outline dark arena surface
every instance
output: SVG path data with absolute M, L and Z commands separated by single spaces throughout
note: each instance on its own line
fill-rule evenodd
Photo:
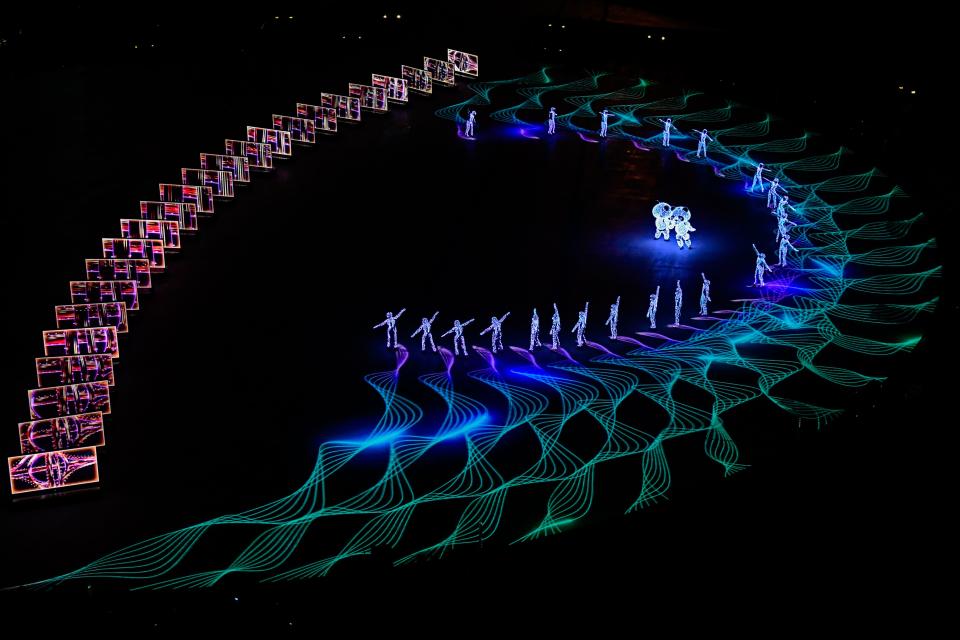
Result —
M 948 383 L 954 379 L 955 259 L 948 102 L 939 83 L 942 38 L 918 36 L 920 18 L 910 16 L 791 20 L 775 38 L 760 15 L 730 15 L 720 8 L 686 16 L 665 4 L 543 3 L 518 8 L 496 5 L 443 14 L 413 7 L 378 5 L 314 15 L 287 8 L 250 15 L 207 9 L 185 24 L 176 6 L 119 16 L 80 6 L 57 16 L 17 15 L 4 20 L 1 51 L 11 144 L 6 173 L 7 329 L 4 452 L 19 454 L 16 424 L 28 419 L 25 391 L 36 386 L 32 359 L 42 355 L 41 331 L 54 328 L 53 305 L 69 302 L 69 287 L 123 218 L 137 218 L 137 201 L 157 199 L 157 183 L 180 183 L 179 167 L 196 167 L 199 152 L 222 153 L 223 141 L 330 92 L 455 48 L 479 54 L 480 75 L 363 119 L 295 150 L 216 207 L 154 281 L 121 340 L 98 484 L 57 494 L 8 495 L 2 503 L 2 595 L 13 624 L 35 627 L 34 611 L 66 614 L 92 628 L 160 632 L 205 629 L 301 630 L 490 623 L 508 615 L 532 625 L 619 625 L 661 615 L 658 623 L 744 630 L 772 611 L 807 622 L 838 615 L 863 626 L 873 610 L 904 623 L 922 606 L 939 607 L 931 576 L 946 562 Z M 443 362 L 409 337 L 421 318 L 438 310 L 435 339 L 457 319 L 477 318 L 466 333 L 468 344 L 488 348 L 488 317 L 509 312 L 503 343 L 527 348 L 531 307 L 537 306 L 545 345 L 553 302 L 562 311 L 562 344 L 577 363 L 602 354 L 574 343 L 575 312 L 590 300 L 588 338 L 623 356 L 636 346 L 607 340 L 601 326 L 615 297 L 622 296 L 619 332 L 656 351 L 671 341 L 645 335 L 648 294 L 661 285 L 657 333 L 682 341 L 720 320 L 695 319 L 702 271 L 712 280 L 712 311 L 732 310 L 759 293 L 751 285 L 755 241 L 775 263 L 774 221 L 762 199 L 725 171 L 620 135 L 599 141 L 596 117 L 578 110 L 550 139 L 542 127 L 548 106 L 572 112 L 571 96 L 609 94 L 590 108 L 653 101 L 692 92 L 675 115 L 737 105 L 729 123 L 681 126 L 731 127 L 770 116 L 779 139 L 808 138 L 805 154 L 820 158 L 843 146 L 841 174 L 880 171 L 867 197 L 904 189 L 889 213 L 899 219 L 926 214 L 898 246 L 925 246 L 922 257 L 897 273 L 936 272 L 900 303 L 930 308 L 873 340 L 911 346 L 880 358 L 830 347 L 828 371 L 854 370 L 878 379 L 864 384 L 832 384 L 811 375 L 787 381 L 783 395 L 844 411 L 802 420 L 763 398 L 734 407 L 723 419 L 740 456 L 733 474 L 706 455 L 703 436 L 677 438 L 665 446 L 670 471 L 666 495 L 624 515 L 641 491 L 640 460 L 607 462 L 591 471 L 590 512 L 513 545 L 542 522 L 552 487 L 523 486 L 508 494 L 496 536 L 398 566 L 394 562 L 449 535 L 464 505 L 419 507 L 402 542 L 342 560 L 324 577 L 265 583 L 262 578 L 337 554 L 361 525 L 360 519 L 309 528 L 277 572 L 230 573 L 208 587 L 131 590 L 164 580 L 229 567 L 262 530 L 258 525 L 223 527 L 201 537 L 172 572 L 149 580 L 85 577 L 39 588 L 16 588 L 74 571 L 131 544 L 283 498 L 300 488 L 315 469 L 322 442 L 360 442 L 380 419 L 385 404 L 363 377 L 398 366 L 375 323 L 404 307 L 399 341 L 410 350 L 395 390 L 425 412 L 417 434 L 433 436 L 447 407 L 418 377 L 443 372 Z M 405 476 L 416 493 L 455 473 L 467 456 L 463 438 L 441 442 Z M 691 251 L 653 238 L 652 205 L 659 200 L 689 207 L 695 228 Z M 478 110 L 477 140 L 465 140 L 442 110 L 477 95 L 467 85 L 527 77 L 540 80 L 495 86 Z M 482 421 L 505 420 L 497 394 L 466 374 L 487 366 L 480 354 L 453 364 L 453 388 L 489 409 Z M 351 478 L 323 498 L 333 505 L 382 477 L 387 458 L 374 446 L 351 462 Z M 654 396 L 636 393 L 621 408 L 617 419 L 656 434 L 664 417 Z M 505 474 L 521 471 L 544 444 L 517 429 L 494 464 Z M 564 425 L 565 447 L 584 460 L 600 447 L 599 428 L 582 413 Z M 592 79 L 593 87 L 544 94 L 542 108 L 501 112 L 525 102 L 546 77 L 555 86 Z M 516 383 L 529 363 L 511 351 L 497 355 L 498 371 Z M 757 342 L 742 351 L 767 362 L 784 356 L 783 346 Z M 704 395 L 685 378 L 672 390 L 679 403 L 702 404 Z M 675 280 L 684 287 L 684 327 L 670 328 Z M 535 355 L 546 371 L 569 360 L 543 349 Z M 793 158 L 768 148 L 751 155 L 773 164 Z M 641 79 L 651 83 L 642 97 L 617 97 Z M 874 274 L 860 262 L 843 273 L 854 280 Z M 646 122 L 627 132 L 650 139 L 658 131 Z M 757 52 L 776 52 L 776 62 L 753 63 Z M 727 145 L 753 144 L 733 135 Z

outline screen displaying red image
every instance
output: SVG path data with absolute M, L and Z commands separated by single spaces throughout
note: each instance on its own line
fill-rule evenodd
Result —
M 83 281 L 70 281 L 70 288 L 71 302 L 75 304 L 90 304 L 112 302 L 124 302 L 128 311 L 134 311 L 139 309 L 139 299 L 136 281 L 130 280 L 83 280 Z
M 432 94 L 432 79 L 429 73 L 424 69 L 403 65 L 401 68 L 401 77 L 407 81 L 409 90 L 424 94 Z
M 234 197 L 233 174 L 227 171 L 187 168 L 181 168 L 181 181 L 183 185 L 196 186 L 204 186 L 210 188 L 214 197 L 229 198 Z
M 165 259 L 164 244 L 162 240 L 144 239 L 102 238 L 103 258 L 122 258 L 147 259 L 152 270 L 159 271 L 165 267 Z
M 88 355 L 42 357 L 36 359 L 36 368 L 39 387 L 57 386 L 87 382 L 105 381 L 110 385 L 114 385 L 113 358 L 108 354 L 94 354 Z
M 211 170 L 228 171 L 232 176 L 235 183 L 245 183 L 250 182 L 250 163 L 248 157 L 240 156 L 200 153 L 200 165 L 202 169 Z
M 213 192 L 211 187 L 207 186 L 184 185 L 180 184 L 167 184 L 159 184 L 160 201 L 165 202 L 174 202 L 191 203 L 196 205 L 198 213 L 208 213 L 212 214 L 214 210 Z
M 351 97 L 357 98 L 360 102 L 360 108 L 380 112 L 384 112 L 388 110 L 387 96 L 385 88 L 376 87 L 360 84 L 350 83 L 348 86 L 348 92 Z
M 110 413 L 109 383 L 103 381 L 92 382 L 27 390 L 29 411 L 31 420 L 43 419 L 96 411 L 106 414 Z
M 198 230 L 197 208 L 195 204 L 189 203 L 183 203 L 152 201 L 140 201 L 140 217 L 143 219 L 179 222 L 179 227 L 182 232 L 192 232 Z
M 253 127 L 249 126 L 246 128 L 248 141 L 266 144 L 270 147 L 274 156 L 288 157 L 292 155 L 292 144 L 290 132 L 277 129 L 269 128 Z
M 33 454 L 82 447 L 93 447 L 105 445 L 102 412 L 92 412 L 68 416 L 19 423 L 19 431 L 21 454 Z
M 407 81 L 402 78 L 398 78 L 384 75 L 372 74 L 372 86 L 385 90 L 387 98 L 391 101 L 404 103 L 408 101 Z
M 478 57 L 477 55 L 451 49 L 447 49 L 447 61 L 453 64 L 456 73 L 462 75 L 474 77 L 478 77 Z
M 285 116 L 274 114 L 273 119 L 274 128 L 283 130 L 289 132 L 293 142 L 312 143 L 316 143 L 316 125 L 314 120 L 305 118 L 290 116 Z
M 434 82 L 446 85 L 455 85 L 455 69 L 453 64 L 447 61 L 426 57 L 424 59 L 424 68 L 430 76 Z
M 335 133 L 337 130 L 337 119 L 336 110 L 332 107 L 326 107 L 301 103 L 297 103 L 297 113 L 300 118 L 313 119 L 315 123 L 315 131 L 323 133 Z
M 165 251 L 176 250 L 180 249 L 181 245 L 179 222 L 171 221 L 132 219 L 120 219 L 120 236 L 125 239 L 152 239 L 162 241 Z
M 107 281 L 112 280 L 136 280 L 138 290 L 151 287 L 151 270 L 149 261 L 145 259 L 114 259 L 100 258 L 85 260 L 87 280 Z
M 95 483 L 99 481 L 96 448 L 92 447 L 81 448 L 12 457 L 8 458 L 8 466 L 11 485 L 11 492 L 15 494 L 72 487 L 85 484 Z
M 102 327 L 98 328 L 51 330 L 43 331 L 44 355 L 49 356 L 74 355 L 107 354 L 115 358 L 119 358 L 119 349 L 116 329 L 112 327 Z
M 128 331 L 128 321 L 125 302 L 105 302 L 101 303 L 57 305 L 55 309 L 57 328 L 66 329 L 111 326 L 116 327 L 118 333 L 124 333 Z
M 239 155 L 247 158 L 250 167 L 265 170 L 273 168 L 273 156 L 271 147 L 266 144 L 237 140 L 227 139 L 225 142 L 225 150 L 227 155 Z
M 358 122 L 361 118 L 361 111 L 359 99 L 353 97 L 327 93 L 321 93 L 321 106 L 335 109 L 336 118 L 352 122 Z

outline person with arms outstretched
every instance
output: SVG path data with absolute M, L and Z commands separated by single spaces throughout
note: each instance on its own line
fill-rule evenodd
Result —
M 426 341 L 429 339 L 432 351 L 437 351 L 431 331 L 431 325 L 439 313 L 437 310 L 430 319 L 422 318 L 420 327 L 411 335 L 411 339 L 415 337 L 419 332 L 421 335 L 421 350 L 425 352 Z
M 669 117 L 665 120 L 658 118 L 658 120 L 663 124 L 662 145 L 665 147 L 670 147 L 670 142 L 671 130 L 678 131 L 676 127 L 673 125 L 672 118 Z
M 756 247 L 754 243 L 753 247 L 757 257 L 756 262 L 754 280 L 754 286 L 758 286 L 762 287 L 765 286 L 764 279 L 764 271 L 771 272 L 772 274 L 772 270 L 765 260 L 765 253 L 760 252 Z
M 702 153 L 705 159 L 707 156 L 707 141 L 713 141 L 713 138 L 708 135 L 708 131 L 706 128 L 702 131 L 694 129 L 693 131 L 699 134 L 699 136 L 697 151 L 697 157 L 700 158 Z
M 491 325 L 489 326 L 480 333 L 481 336 L 492 331 L 492 338 L 491 336 L 492 346 L 491 350 L 494 354 L 503 349 L 502 338 L 502 322 L 511 314 L 508 311 L 506 314 L 498 319 L 496 316 L 491 317 Z
M 391 312 L 387 312 L 385 320 L 373 327 L 375 329 L 386 325 L 387 337 L 387 348 L 398 346 L 396 323 L 405 311 L 405 307 L 395 315 Z
M 463 329 L 475 320 L 473 318 L 463 323 L 455 319 L 453 327 L 452 327 L 440 337 L 445 337 L 451 333 L 454 333 L 454 355 L 460 355 L 459 348 L 462 347 L 463 355 L 468 355 L 467 346 L 463 334 Z

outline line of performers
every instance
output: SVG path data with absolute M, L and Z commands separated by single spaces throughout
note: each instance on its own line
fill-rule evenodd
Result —
M 453 334 L 454 355 L 469 355 L 463 330 L 476 320 L 472 318 L 466 321 L 454 320 L 453 325 L 439 337 L 443 338 Z M 420 335 L 422 352 L 426 350 L 428 345 L 432 351 L 438 350 L 432 334 L 432 327 L 440 311 L 428 318 L 423 316 L 417 329 L 410 336 L 411 340 Z M 491 352 L 496 353 L 503 350 L 502 327 L 510 312 L 499 317 L 491 316 L 489 326 L 478 335 L 491 334 Z M 397 322 L 407 309 L 403 308 L 398 313 L 387 312 L 384 320 L 372 328 L 386 327 L 386 348 L 398 347 Z M 555 350 L 560 346 L 561 316 L 555 302 L 549 333 L 551 340 L 550 348 Z M 589 308 L 588 301 L 583 310 L 578 312 L 578 320 L 570 331 L 576 334 L 577 347 L 583 346 Z M 609 315 L 604 325 L 609 327 L 610 339 L 618 339 L 619 310 L 621 301 L 619 296 L 611 306 Z M 540 339 L 540 320 L 536 307 L 531 315 L 529 351 L 544 346 Z M 712 301 L 710 297 L 710 282 L 702 272 L 702 282 L 700 298 L 700 316 L 708 315 L 708 303 Z M 683 293 L 680 280 L 677 280 L 674 299 L 674 322 L 671 326 L 680 326 Z M 656 328 L 656 318 L 660 289 L 659 285 L 651 296 L 646 316 L 652 328 Z

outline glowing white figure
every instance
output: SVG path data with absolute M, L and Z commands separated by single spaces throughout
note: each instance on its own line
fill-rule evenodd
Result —
M 491 317 L 491 325 L 482 331 L 481 330 L 480 336 L 484 335 L 488 332 L 492 332 L 491 340 L 492 344 L 491 350 L 494 354 L 503 349 L 502 338 L 502 322 L 511 314 L 508 311 L 506 314 L 498 319 L 496 316 Z
M 676 241 L 679 248 L 683 248 L 684 244 L 690 250 L 691 244 L 690 232 L 697 231 L 689 222 L 692 214 L 689 209 L 682 207 L 676 207 L 673 209 L 674 217 L 674 229 Z
M 794 253 L 798 253 L 798 249 L 790 242 L 786 234 L 782 234 L 779 245 L 779 262 L 774 266 L 787 266 L 787 258 L 788 249 L 793 249 Z
M 754 286 L 765 286 L 764 279 L 764 271 L 772 272 L 772 270 L 765 260 L 765 253 L 760 252 L 756 247 L 755 244 L 752 245 L 757 256 L 754 278 Z
M 775 237 L 775 241 L 779 241 L 781 238 L 786 236 L 791 226 L 796 226 L 796 223 L 791 222 L 786 215 L 777 216 L 777 231 Z
M 419 332 L 421 335 L 421 350 L 425 352 L 426 341 L 429 339 L 432 351 L 437 351 L 431 331 L 431 325 L 439 313 L 437 310 L 430 319 L 422 318 L 420 327 L 410 336 L 412 340 Z
M 658 285 L 655 293 L 650 295 L 649 307 L 646 316 L 650 321 L 651 325 L 651 328 L 656 328 L 655 318 L 658 304 L 660 286 Z
M 682 303 L 683 294 L 681 289 L 680 280 L 677 280 L 677 285 L 675 291 L 675 320 L 674 325 L 680 325 L 680 318 Z
M 663 123 L 662 145 L 665 147 L 670 147 L 670 140 L 671 130 L 675 130 L 678 131 L 676 127 L 672 124 L 672 118 L 668 118 L 665 120 L 658 118 L 659 121 Z
M 708 135 L 708 130 L 706 129 L 702 130 L 702 131 L 694 129 L 693 131 L 700 134 L 697 150 L 697 157 L 700 158 L 702 153 L 704 158 L 708 157 L 707 156 L 707 141 L 713 141 L 713 138 Z
M 556 126 L 556 111 L 555 107 L 550 107 L 548 114 L 548 127 L 547 134 L 555 134 Z
M 553 306 L 554 312 L 552 318 L 552 322 L 550 332 L 552 339 L 552 343 L 551 348 L 555 350 L 559 347 L 559 336 L 561 328 L 560 319 L 560 315 L 556 304 L 554 302 Z
M 605 324 L 610 326 L 610 339 L 617 339 L 617 328 L 620 299 L 619 295 L 616 302 L 610 306 L 610 314 Z
M 779 183 L 779 178 L 775 177 L 771 183 L 770 188 L 768 192 L 767 205 L 768 208 L 772 209 L 776 206 L 779 196 L 778 190 L 783 190 Z M 786 193 L 784 189 L 784 195 Z
M 750 191 L 753 192 L 758 184 L 760 185 L 761 192 L 765 192 L 763 173 L 765 170 L 764 165 L 762 162 L 757 165 L 756 169 L 751 186 Z
M 539 336 L 539 332 L 540 328 L 539 319 L 536 308 L 534 308 L 531 320 L 530 335 L 530 345 L 529 350 L 531 351 L 536 347 L 542 346 Z
M 391 312 L 386 312 L 386 319 L 372 328 L 375 329 L 386 325 L 387 335 L 387 346 L 388 348 L 397 346 L 397 335 L 396 322 L 402 315 L 405 311 L 405 307 L 395 315 Z
M 705 275 L 702 271 L 701 275 L 703 282 L 701 291 L 700 302 L 700 316 L 704 316 L 708 315 L 708 310 L 707 303 L 712 301 L 710 297 L 710 280 L 706 279 Z
M 474 137 L 474 130 L 476 118 L 476 110 L 471 110 L 469 114 L 465 129 L 465 136 L 470 137 Z
M 791 200 L 786 196 L 782 196 L 777 204 L 777 209 L 774 213 L 778 216 L 782 218 L 787 218 L 787 207 L 789 207 L 795 211 L 797 211 L 787 203 Z
M 572 329 L 572 332 L 576 332 L 577 336 L 576 338 L 577 342 L 577 346 L 582 346 L 584 341 L 583 336 L 586 327 L 589 302 L 587 302 L 583 311 L 578 312 L 578 321 Z
M 440 337 L 445 337 L 451 333 L 454 333 L 454 355 L 460 355 L 458 347 L 462 347 L 463 355 L 468 355 L 467 346 L 463 334 L 463 329 L 475 320 L 473 318 L 463 323 L 455 319 L 453 327 L 452 327 Z
M 669 240 L 670 235 L 670 231 L 674 226 L 674 222 L 672 216 L 672 207 L 667 203 L 659 202 L 652 208 L 652 213 L 655 219 L 655 224 L 656 232 L 654 236 L 656 240 L 662 236 L 664 240 Z
M 609 111 L 605 108 L 600 114 L 601 118 L 601 125 L 599 135 L 605 139 L 607 132 Z

